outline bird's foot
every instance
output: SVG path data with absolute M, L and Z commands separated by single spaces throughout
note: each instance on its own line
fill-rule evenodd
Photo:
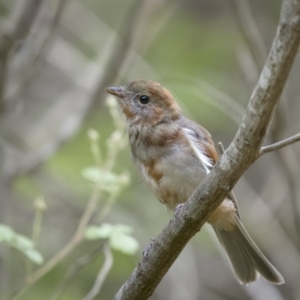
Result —
M 175 208 L 175 216 L 179 217 L 177 216 L 179 216 L 184 205 L 184 203 L 180 203 L 182 204 L 178 204 Z
M 153 245 L 155 240 L 154 238 L 150 238 L 150 244 L 147 245 L 143 252 L 143 256 L 146 258 L 150 257 L 149 256 L 149 252 Z

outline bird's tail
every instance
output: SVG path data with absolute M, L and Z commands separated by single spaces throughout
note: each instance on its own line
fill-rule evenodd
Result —
M 257 280 L 260 274 L 268 281 L 274 284 L 278 284 L 279 285 L 284 283 L 284 279 L 277 269 L 272 265 L 259 249 L 249 235 L 240 220 L 238 216 L 236 216 L 236 226 L 234 230 L 228 231 L 217 228 L 213 226 L 218 238 L 222 244 L 236 276 L 239 282 L 243 284 L 248 284 Z

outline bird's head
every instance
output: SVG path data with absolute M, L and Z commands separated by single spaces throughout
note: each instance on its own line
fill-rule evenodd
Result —
M 124 86 L 112 87 L 106 88 L 106 91 L 111 94 L 118 97 L 119 103 L 124 115 L 129 123 L 130 124 L 136 123 L 154 125 L 161 122 L 166 122 L 177 119 L 181 112 L 179 106 L 169 91 L 156 82 L 143 80 L 135 80 Z

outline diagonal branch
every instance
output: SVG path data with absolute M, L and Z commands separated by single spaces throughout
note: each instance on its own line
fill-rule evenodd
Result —
M 16 91 L 9 100 L 11 102 L 10 107 L 15 104 L 30 82 L 44 58 L 47 57 L 49 51 L 54 40 L 56 36 L 55 35 L 59 27 L 62 18 L 68 4 L 70 0 L 59 0 L 54 16 L 51 22 L 46 36 L 41 45 L 39 50 L 37 54 L 24 77 L 18 85 Z
M 15 5 L 16 17 L 12 18 L 11 22 L 12 24 L 6 28 L 0 37 L 0 113 L 2 113 L 4 109 L 4 99 L 6 84 L 7 72 L 8 70 L 10 53 L 15 43 L 23 41 L 26 37 L 30 31 L 32 25 L 43 1 L 41 0 L 28 0 L 24 1 L 17 1 Z
M 147 299 L 153 292 L 161 280 L 187 243 L 201 228 L 207 219 L 220 204 L 241 176 L 247 169 L 259 156 L 261 146 L 273 113 L 290 71 L 300 43 L 300 1 L 292 0 L 285 0 L 282 6 L 280 20 L 272 46 L 258 83 L 252 95 L 242 122 L 233 141 L 212 170 L 206 177 L 185 204 L 179 214 L 174 216 L 159 235 L 153 242 L 146 255 L 141 261 L 114 298 L 124 300 Z
M 236 19 L 238 23 L 245 41 L 246 41 L 258 68 L 259 69 L 264 63 L 264 61 L 267 56 L 267 51 L 262 37 L 254 17 L 250 6 L 250 2 L 247 0 L 230 0 L 229 4 L 230 3 Z
M 262 155 L 270 152 L 275 151 L 282 148 L 297 142 L 300 141 L 300 133 L 297 134 L 292 136 L 288 138 L 273 144 L 266 146 L 262 147 L 260 151 L 260 155 Z
M 267 52 L 264 43 L 262 35 L 258 27 L 251 10 L 250 1 L 248 0 L 230 0 L 234 13 L 235 18 L 238 22 L 242 34 L 252 54 L 254 63 L 250 67 L 257 72 L 257 74 L 251 77 L 257 78 L 258 76 L 258 71 L 261 70 L 263 63 L 267 56 Z M 296 235 L 300 237 L 300 212 L 298 206 L 298 200 L 299 196 L 298 191 L 298 176 L 294 176 L 295 172 L 295 166 L 299 166 L 299 160 L 293 148 L 289 149 L 289 154 L 285 151 L 279 152 L 277 153 L 279 172 L 281 173 L 284 180 L 289 187 L 291 207 L 293 214 L 293 218 Z M 281 140 L 286 128 L 288 118 L 287 115 L 287 107 L 288 99 L 286 93 L 283 92 L 280 102 L 274 113 L 272 124 L 270 127 L 270 138 L 273 144 L 276 140 Z M 249 64 L 244 67 L 246 78 L 249 78 Z M 299 239 L 295 241 L 299 251 L 300 249 L 300 239 Z M 251 87 L 254 83 L 250 80 Z M 293 234 L 289 229 L 289 234 Z M 283 226 L 285 222 L 281 221 Z
M 113 257 L 112 252 L 108 244 L 105 244 L 103 249 L 104 255 L 104 259 L 105 257 L 104 263 L 98 274 L 95 282 L 92 288 L 89 292 L 82 300 L 91 300 L 95 298 L 98 294 L 107 276 L 107 275 L 111 268 L 113 264 Z
M 103 245 L 99 246 L 95 249 L 88 253 L 78 258 L 69 269 L 62 280 L 61 279 L 58 286 L 49 300 L 55 300 L 60 299 L 62 295 L 65 291 L 73 282 L 75 278 L 84 266 L 92 262 L 99 256 L 99 252 L 101 252 L 103 247 Z
M 98 82 L 94 93 L 92 101 L 94 105 L 103 93 L 104 89 L 114 80 L 129 54 L 130 49 L 134 41 L 136 32 L 139 26 L 140 21 L 142 16 L 141 12 L 143 12 L 145 6 L 147 1 L 143 0 L 141 1 L 135 1 L 130 12 L 122 26 L 120 34 L 121 39 L 121 43 L 117 43 L 114 49 L 111 53 L 105 67 L 105 76 L 101 76 Z
M 97 203 L 101 192 L 101 183 L 99 182 L 95 187 L 92 195 L 87 205 L 85 210 L 82 215 L 77 228 L 74 234 L 70 240 L 66 244 L 63 248 L 62 248 L 51 258 L 42 266 L 31 274 L 26 277 L 25 285 L 20 288 L 17 292 L 12 299 L 15 300 L 19 299 L 27 290 L 27 289 L 56 266 L 60 262 L 72 252 L 83 240 L 85 231 L 96 208 Z

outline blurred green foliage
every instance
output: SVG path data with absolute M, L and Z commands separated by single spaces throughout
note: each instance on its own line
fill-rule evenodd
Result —
M 84 120 L 74 136 L 60 147 L 56 153 L 45 162 L 38 172 L 19 176 L 13 185 L 16 198 L 14 205 L 15 213 L 21 217 L 15 217 L 13 221 L 16 232 L 3 224 L 0 228 L 0 240 L 6 236 L 6 243 L 18 249 L 35 263 L 42 263 L 42 254 L 46 261 L 65 245 L 74 232 L 97 183 L 102 181 L 102 194 L 97 205 L 98 214 L 93 217 L 92 225 L 87 229 L 85 242 L 79 245 L 65 260 L 37 282 L 20 299 L 49 299 L 62 288 L 60 299 L 66 300 L 80 299 L 87 294 L 104 262 L 102 252 L 87 264 L 82 266 L 71 281 L 61 287 L 62 283 L 75 264 L 88 253 L 98 250 L 104 240 L 108 240 L 113 251 L 114 263 L 97 299 L 111 299 L 135 267 L 142 253 L 137 247 L 145 248 L 151 237 L 157 235 L 171 216 L 141 183 L 132 163 L 128 146 L 119 152 L 113 167 L 110 171 L 99 168 L 92 152 L 88 132 L 93 127 L 99 134 L 97 144 L 104 158 L 110 154 L 111 148 L 107 147 L 107 140 L 117 128 L 105 103 L 106 98 L 103 94 L 99 102 Z M 214 99 L 201 91 L 197 84 L 197 79 L 204 80 L 233 97 L 243 107 L 250 95 L 251 90 L 245 82 L 237 57 L 237 50 L 243 42 L 239 31 L 225 2 L 215 1 L 216 9 L 212 10 L 207 1 L 169 1 L 166 6 L 151 19 L 142 36 L 152 38 L 148 46 L 137 53 L 154 72 L 150 75 L 139 66 L 134 66 L 127 72 L 140 78 L 156 80 L 169 88 L 183 107 L 185 114 L 204 126 L 213 134 L 215 142 L 221 141 L 225 144 L 229 142 L 234 134 L 237 126 L 224 112 L 211 105 Z M 133 1 L 102 0 L 82 1 L 85 8 L 91 12 L 91 16 L 97 18 L 118 34 L 125 18 L 132 7 Z M 90 61 L 94 62 L 100 49 L 96 49 L 79 35 L 73 32 L 68 23 L 69 18 L 73 17 L 84 23 L 79 16 L 66 15 L 57 34 L 67 41 Z M 34 201 L 37 195 L 43 195 L 48 207 L 43 216 L 39 241 L 37 245 L 23 235 L 30 236 L 35 214 Z M 210 234 L 202 230 L 197 240 L 193 241 L 196 251 L 200 250 L 207 256 L 218 252 L 211 241 Z M 257 16 L 260 21 L 267 16 L 275 22 L 279 8 L 277 2 L 269 5 L 271 10 L 263 11 Z M 169 11 L 173 10 L 164 25 L 152 36 L 156 26 Z M 112 194 L 116 194 L 111 203 L 112 207 L 103 218 L 100 213 L 106 206 Z M 14 261 L 10 264 L 12 278 L 18 271 L 18 262 Z M 110 84 L 121 84 L 132 79 L 125 76 L 119 81 Z M 131 184 L 124 179 L 130 172 Z M 23 274 L 18 274 L 17 280 L 21 282 Z M 90 28 L 88 30 L 97 32 L 98 28 Z M 98 219 L 106 223 L 97 224 Z M 102 48 L 106 42 L 103 38 Z M 195 89 L 200 91 L 195 95 Z M 135 233 L 133 238 L 132 234 L 133 228 Z
M 22 253 L 31 261 L 37 264 L 42 264 L 44 260 L 43 259 L 42 255 L 34 248 L 34 244 L 32 240 L 25 236 L 20 234 L 17 234 L 14 230 L 7 226 L 2 224 L 0 224 L 0 243 L 13 247 L 17 249 Z

